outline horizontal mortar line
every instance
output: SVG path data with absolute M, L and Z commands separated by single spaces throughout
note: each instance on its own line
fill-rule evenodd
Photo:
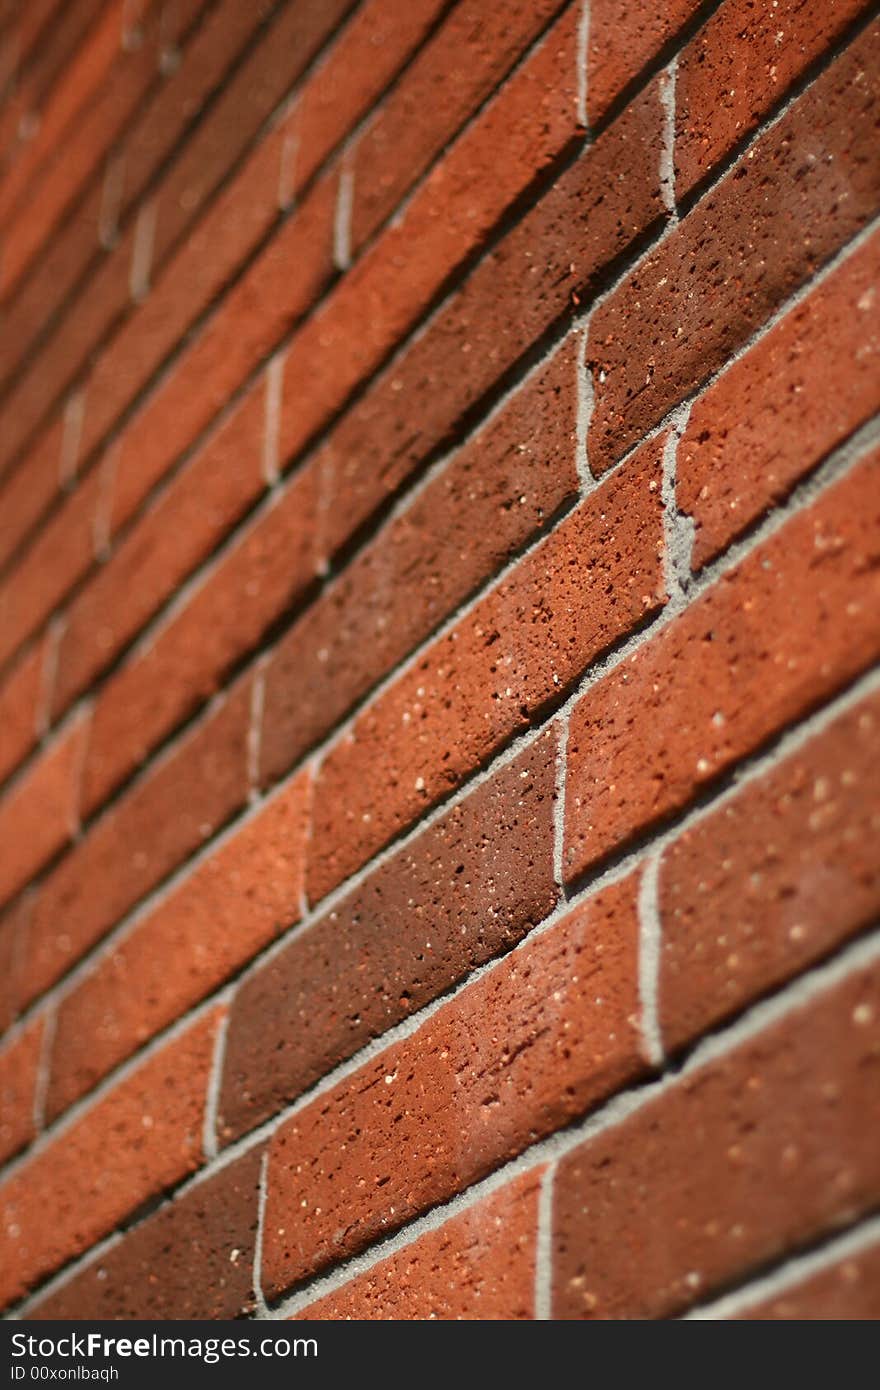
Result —
M 876 933 L 839 952 L 833 958 L 797 978 L 773 996 L 754 1005 L 731 1024 L 701 1040 L 679 1069 L 665 1071 L 612 1097 L 591 1112 L 533 1144 L 485 1176 L 394 1233 L 324 1275 L 318 1274 L 275 1304 L 272 1316 L 287 1317 L 324 1295 L 346 1284 L 351 1278 L 411 1244 L 427 1230 L 436 1229 L 460 1211 L 468 1209 L 512 1180 L 545 1163 L 554 1163 L 584 1143 L 618 1125 L 709 1063 L 723 1060 L 738 1048 L 854 974 L 859 968 L 880 961 L 880 934 Z
M 804 504 L 825 491 L 870 447 L 856 436 L 829 458 L 828 462 L 796 489 L 784 507 L 770 515 L 751 533 L 705 569 L 678 603 L 671 602 L 649 625 L 615 645 L 609 653 L 593 662 L 545 720 L 510 739 L 445 799 L 434 805 L 425 816 L 393 839 L 324 897 L 311 906 L 307 916 L 266 947 L 231 978 L 241 981 L 279 953 L 291 940 L 336 907 L 369 876 L 396 856 L 540 737 L 555 720 L 566 719 L 590 689 L 681 614 L 695 600 L 780 529 L 793 516 L 803 513 Z M 267 803 L 285 795 L 296 778 L 318 761 L 357 718 L 356 712 L 304 755 L 282 780 L 257 798 L 132 908 L 44 994 L 27 1007 L 7 1035 L 7 1039 L 22 1029 L 52 1001 L 61 1002 L 107 956 L 113 953 L 141 921 L 168 900 L 179 886 L 262 811 Z M 439 639 L 436 634 L 400 664 L 365 703 L 376 700 Z M 744 756 L 721 778 L 739 784 L 752 762 L 764 767 L 764 751 Z M 815 713 L 797 722 L 797 726 L 811 729 L 826 710 L 838 708 L 840 692 Z M 682 817 L 675 817 L 669 830 L 649 826 L 646 833 L 653 847 L 682 824 Z M 200 723 L 207 721 L 230 694 L 224 688 L 200 714 Z M 720 794 L 715 783 L 696 796 L 716 805 Z M 505 577 L 503 573 L 466 606 L 468 612 Z M 856 691 L 872 688 L 870 673 L 848 683 Z M 467 613 L 453 614 L 443 627 L 451 631 Z M 773 741 L 781 743 L 789 731 L 779 731 Z M 878 416 L 868 432 L 876 440 Z M 153 767 L 150 763 L 139 776 L 146 779 Z M 177 747 L 166 748 L 163 758 L 170 758 Z M 594 869 L 586 875 L 587 884 L 594 882 Z M 39 882 L 33 879 L 19 897 Z M 536 549 L 545 538 L 540 536 L 531 549 Z M 190 725 L 183 739 L 193 733 Z
M 282 211 L 270 229 L 191 324 L 181 339 L 161 362 L 105 435 L 80 463 L 80 478 L 86 476 L 97 455 L 111 447 L 152 391 L 159 389 L 173 372 L 183 353 L 229 293 L 240 281 L 290 217 L 294 216 L 319 179 L 341 160 L 361 131 L 372 122 L 382 105 L 451 12 L 445 9 L 422 44 L 382 91 L 373 106 L 359 119 L 354 128 L 340 139 L 306 182 L 289 208 Z M 396 208 L 382 221 L 361 246 L 353 264 L 357 265 L 422 190 L 435 169 L 459 138 L 467 134 L 486 109 L 546 39 L 547 31 L 559 16 L 561 9 L 550 19 L 542 32 L 502 80 L 484 99 L 480 106 L 431 161 Z M 261 129 L 258 139 L 263 139 L 295 103 L 300 88 L 312 71 L 311 66 Z M 293 336 L 324 302 L 342 277 L 337 273 L 330 280 L 323 293 L 302 319 L 286 334 L 274 352 L 285 350 Z M 231 396 L 223 409 L 228 413 L 266 366 L 270 355 L 263 358 Z M 94 350 L 106 350 L 120 325 L 118 319 Z M 46 419 L 46 415 L 16 456 L 18 461 L 37 438 Z M 536 183 L 554 173 L 555 159 L 532 181 Z M 175 250 L 200 224 L 200 219 L 175 242 Z M 44 516 L 48 517 L 61 505 L 63 498 L 56 498 Z M 218 189 L 218 197 L 238 171 L 238 167 Z M 78 375 L 69 389 L 81 389 L 84 383 Z M 5 471 L 0 482 L 16 467 L 13 459 Z M 186 460 L 197 442 L 182 453 L 180 461 Z M 11 556 L 0 569 L 0 574 L 6 571 L 13 560 Z M 163 268 L 172 257 L 170 251 L 162 260 Z M 16 549 L 17 555 L 25 543 L 24 539 Z M 212 194 L 208 212 L 216 199 Z M 558 158 L 566 156 L 564 149 Z
M 792 980 L 771 996 L 749 1006 L 734 1021 L 701 1038 L 679 1063 L 615 1094 L 584 1115 L 534 1143 L 484 1176 L 344 1262 L 303 1281 L 302 1286 L 276 1303 L 268 1315 L 274 1318 L 287 1317 L 418 1239 L 424 1232 L 437 1229 L 459 1212 L 467 1210 L 514 1179 L 542 1165 L 553 1164 L 584 1143 L 616 1126 L 707 1064 L 723 1060 L 741 1044 L 746 1043 L 860 970 L 880 961 L 880 932 L 875 924 L 873 931 Z M 323 1093 L 318 1085 L 311 1092 L 230 1147 L 167 1195 L 159 1210 L 211 1178 L 224 1167 L 268 1139 L 296 1113 Z M 97 1245 L 54 1274 L 51 1281 L 8 1309 L 4 1316 L 19 1318 L 45 1298 L 49 1289 L 55 1291 L 96 1260 Z M 375 1055 L 372 1044 L 337 1070 L 347 1074 L 336 1079 L 345 1080 Z M 101 1254 L 123 1237 L 116 1231 L 102 1243 Z M 422 1012 L 421 1021 L 438 1010 L 431 1004 Z M 412 1028 L 393 1042 L 402 1041 L 417 1030 Z
M 858 1257 L 880 1242 L 880 1215 L 875 1214 L 857 1222 L 842 1234 L 837 1231 L 813 1248 L 795 1254 L 764 1275 L 709 1303 L 684 1314 L 682 1320 L 725 1320 L 736 1317 L 770 1299 L 781 1297 L 812 1277 L 830 1270 L 837 1263 Z

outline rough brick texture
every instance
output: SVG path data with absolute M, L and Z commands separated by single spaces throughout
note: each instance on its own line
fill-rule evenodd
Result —
M 521 1320 L 534 1318 L 535 1265 L 540 1171 L 524 1176 L 445 1223 L 439 1230 L 426 1233 L 401 1252 L 359 1276 L 335 1293 L 308 1305 L 300 1316 L 318 1320 L 443 1319 Z
M 875 964 L 768 1028 L 723 1058 L 703 1065 L 625 1121 L 571 1154 L 560 1166 L 555 1193 L 554 1234 L 557 1256 L 553 1294 L 555 1317 L 658 1317 L 679 1312 L 717 1287 L 767 1262 L 795 1241 L 809 1242 L 875 1205 L 880 1187 L 880 1161 L 872 1132 L 878 1118 L 880 971 Z
M 262 1148 L 256 1147 L 143 1222 L 57 1292 L 41 1300 L 29 1315 L 36 1318 L 69 1320 L 186 1319 L 233 1318 L 254 1311 L 253 1261 L 257 1219 L 257 1195 Z
M 277 1131 L 270 1147 L 263 1273 L 267 1290 L 276 1295 L 289 1284 L 359 1249 L 378 1235 L 457 1191 L 643 1071 L 637 983 L 636 885 L 628 880 L 585 908 L 576 909 L 553 928 L 461 992 L 403 1042 L 394 1045 L 301 1110 Z
M 880 1313 L 880 1241 L 868 1249 L 841 1258 L 830 1267 L 793 1283 L 784 1290 L 754 1302 L 748 1301 L 738 1317 L 751 1320 L 863 1320 L 876 1321 Z
M 28 1319 L 531 1320 L 552 1317 L 877 1318 L 876 1142 L 880 784 L 880 178 L 880 21 L 868 0 L 292 0 L 0 0 L 0 1309 Z

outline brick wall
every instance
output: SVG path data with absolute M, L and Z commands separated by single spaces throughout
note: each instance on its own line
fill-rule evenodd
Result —
M 0 1303 L 28 1317 L 880 1317 L 880 941 L 880 591 L 880 162 L 880 21 L 866 0 L 669 0 L 261 0 L 7 0 L 0 8 L 0 905 Z

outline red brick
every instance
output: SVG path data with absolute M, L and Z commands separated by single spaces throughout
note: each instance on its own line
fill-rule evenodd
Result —
M 411 185 L 500 82 L 561 6 L 558 0 L 460 0 L 376 113 L 355 146 L 353 157 L 354 191 L 352 210 L 352 245 L 357 249 L 388 218 Z
M 587 70 L 587 109 L 590 122 L 595 124 L 604 118 L 612 105 L 699 8 L 699 0 L 665 0 L 664 4 L 653 7 L 631 0 L 590 0 L 589 6 Z
M 828 991 L 724 1056 L 703 1065 L 624 1121 L 594 1138 L 561 1162 L 555 1181 L 553 1317 L 558 1318 L 655 1318 L 673 1315 L 727 1283 L 850 1220 L 880 1196 L 880 1152 L 877 1143 L 880 972 L 875 964 Z
M 305 593 L 319 569 L 315 546 L 315 493 L 312 473 L 299 474 L 234 542 L 181 609 L 108 681 L 97 698 L 83 788 L 83 805 L 91 812 L 125 777 L 135 770 L 156 744 L 190 715 L 220 687 L 225 677 Z
M 62 6 L 41 38 L 34 62 L 19 82 L 14 104 L 22 114 L 42 120 L 51 109 L 52 98 L 61 88 L 64 73 L 81 42 L 88 39 L 90 26 L 103 7 L 102 0 L 80 0 L 79 4 Z M 44 208 L 42 197 L 24 210 L 24 216 L 4 215 L 4 237 L 0 267 L 0 297 L 5 299 L 33 256 L 42 239 L 45 218 L 54 208 L 49 197 L 43 194 L 48 207 Z M 20 120 L 12 110 L 3 124 L 9 129 L 8 117 L 18 126 Z
M 0 218 L 6 223 L 23 196 L 34 189 L 38 173 L 58 155 L 61 135 L 66 139 L 72 134 L 71 128 L 111 73 L 114 63 L 121 55 L 120 36 L 124 20 L 125 0 L 111 0 L 99 15 L 94 28 L 86 37 L 65 71 L 61 72 L 41 113 L 39 129 L 0 177 Z
M 454 428 L 554 322 L 560 321 L 597 281 L 610 262 L 663 214 L 658 172 L 662 112 L 656 83 L 597 141 L 481 263 L 332 432 L 317 458 L 326 477 L 328 543 L 332 549 L 345 541 L 432 451 L 449 440 Z M 330 299 L 325 310 L 301 336 L 286 363 L 281 428 L 281 459 L 295 456 L 317 430 L 328 422 L 359 378 L 360 361 L 375 367 L 375 331 L 363 330 L 367 349 L 352 346 L 351 316 L 346 322 L 344 347 L 337 328 L 325 357 L 320 350 L 320 333 L 332 312 Z M 551 37 L 547 45 L 510 85 L 510 101 L 524 100 L 520 170 L 532 167 L 536 97 L 530 79 L 559 53 Z M 416 255 L 429 248 L 433 265 L 438 232 L 410 239 L 416 223 L 409 222 L 407 276 L 416 275 Z M 448 217 L 440 167 L 432 194 L 435 223 Z M 390 296 L 388 264 L 384 260 L 370 304 Z M 478 161 L 497 160 L 498 142 L 508 135 L 502 122 Z M 506 103 L 504 91 L 472 138 L 478 138 Z M 475 195 L 469 191 L 458 213 L 464 225 Z M 387 331 L 386 310 L 376 310 L 377 330 Z M 461 159 L 471 160 L 470 142 L 461 137 Z M 567 101 L 562 106 L 563 130 L 572 119 Z M 481 188 L 494 187 L 494 176 L 483 178 Z M 308 370 L 308 395 L 299 387 Z M 625 181 L 616 177 L 621 166 L 629 170 Z M 300 355 L 309 343 L 308 369 Z
M 397 14 L 395 33 L 387 34 L 383 5 L 374 5 L 356 16 L 334 53 L 334 62 L 325 62 L 308 82 L 290 120 L 262 140 L 177 253 L 144 305 L 130 318 L 103 355 L 90 381 L 84 448 L 92 449 L 198 314 L 215 297 L 277 219 L 283 144 L 293 123 L 300 148 L 290 195 L 301 188 L 323 157 L 359 113 L 370 92 L 377 92 L 430 22 L 439 0 L 423 0 L 402 25 Z M 158 265 L 187 228 L 210 188 L 219 158 L 224 169 L 231 160 L 230 133 L 239 144 L 260 111 L 266 115 L 308 57 L 310 47 L 333 19 L 333 9 L 312 5 L 305 14 L 299 5 L 289 8 L 233 84 L 208 124 L 209 151 L 198 137 L 189 143 L 160 192 L 153 261 Z M 98 296 L 106 304 L 84 337 L 82 313 L 53 346 L 52 359 L 67 380 L 90 344 L 98 341 L 114 313 L 125 306 L 128 296 L 127 270 L 132 248 L 132 233 L 116 254 L 119 266 Z M 384 37 L 380 61 L 363 67 L 363 91 L 346 81 L 346 103 L 339 102 L 339 62 L 352 60 L 361 44 L 372 49 Z M 41 399 L 45 397 L 47 367 L 43 360 L 40 376 Z M 237 113 L 244 104 L 250 119 L 243 125 Z M 327 107 L 330 90 L 334 97 L 332 112 Z M 290 53 L 297 54 L 297 67 L 291 66 Z M 80 341 L 78 347 L 69 339 L 72 331 Z
M 27 883 L 29 879 L 69 843 L 78 826 L 79 788 L 87 723 L 85 719 L 78 716 L 22 774 L 20 779 L 6 793 L 0 805 L 0 843 L 4 848 L 0 863 L 0 903 L 4 902 Z
M 415 0 L 402 8 L 397 0 L 374 0 L 356 9 L 297 95 L 289 124 L 297 141 L 290 190 L 291 197 L 305 184 L 342 138 L 370 108 L 414 51 L 420 46 L 447 5 L 449 0 Z
M 277 777 L 320 740 L 379 679 L 410 651 L 487 576 L 495 572 L 578 491 L 575 461 L 576 384 L 575 344 L 570 340 L 536 376 L 528 381 L 505 409 L 460 450 L 448 467 L 369 543 L 291 628 L 267 665 L 261 755 L 263 776 Z
M 344 1059 L 465 977 L 472 969 L 512 946 L 555 907 L 558 895 L 553 873 L 553 816 L 556 738 L 550 731 L 382 866 L 322 919 L 294 937 L 287 947 L 241 984 L 231 1009 L 220 1104 L 219 1132 L 229 1140 L 283 1108 Z
M 815 270 L 875 215 L 880 205 L 880 168 L 874 154 L 880 95 L 880 22 L 858 39 L 796 102 L 779 122 L 758 138 L 748 152 L 657 249 L 649 254 L 598 309 L 591 321 L 589 355 L 594 374 L 595 400 L 589 435 L 592 467 L 604 470 L 724 362 Z
M 5 381 L 41 335 L 59 307 L 96 254 L 103 196 L 103 176 L 89 184 L 89 179 L 156 77 L 160 45 L 169 47 L 186 39 L 207 0 L 183 0 L 172 7 L 164 6 L 144 28 L 144 41 L 139 49 L 126 55 L 125 67 L 118 69 L 94 103 L 62 144 L 66 178 L 73 175 L 71 186 L 86 188 L 64 232 L 43 245 L 35 273 L 27 278 L 8 307 L 0 350 L 0 380 Z
M 208 1076 L 221 1012 L 215 1009 L 161 1049 L 60 1133 L 27 1164 L 0 1185 L 0 1295 L 4 1304 L 20 1297 L 30 1287 L 97 1241 L 148 1199 L 157 1196 L 199 1166 L 202 1160 L 202 1130 Z
M 253 1270 L 257 1219 L 259 1173 L 263 1150 L 257 1147 L 206 1180 L 199 1183 L 126 1233 L 123 1239 L 63 1285 L 28 1310 L 28 1320 L 100 1321 L 113 1320 L 180 1320 L 232 1319 L 254 1312 Z
M 752 0 L 725 0 L 679 55 L 676 79 L 676 129 L 675 160 L 678 197 L 683 196 L 741 141 L 750 135 L 812 62 L 834 45 L 857 15 L 870 7 L 866 0 L 837 0 L 829 5 L 826 0 L 779 0 L 771 6 L 755 5 Z
M 226 403 L 231 394 L 309 307 L 332 275 L 332 243 L 337 179 L 335 175 L 319 182 L 222 303 L 134 419 L 119 440 L 112 524 L 114 530 L 128 517 L 192 441 Z
M 462 782 L 511 737 L 524 731 L 547 703 L 560 697 L 600 653 L 656 612 L 663 602 L 660 476 L 662 441 L 650 443 L 605 486 L 592 493 L 570 516 L 446 634 L 441 637 L 356 719 L 354 726 L 327 753 L 316 781 L 313 848 L 307 879 L 310 898 L 316 901 Z
M 247 147 L 347 13 L 354 8 L 354 0 L 303 0 L 278 6 L 263 5 L 264 15 L 274 9 L 264 33 L 239 68 L 221 84 L 218 96 L 206 119 L 199 124 L 182 148 L 163 184 L 158 210 L 155 247 L 157 264 L 164 256 Z
M 61 489 L 60 478 L 60 465 L 63 425 L 60 416 L 40 436 L 33 448 L 0 484 L 0 512 L 4 518 L 0 531 L 0 566 L 5 566 L 58 497 Z
M 682 835 L 664 855 L 660 879 L 660 907 L 663 936 L 659 1018 L 667 1045 L 676 1048 L 829 952 L 849 936 L 872 923 L 880 912 L 880 866 L 872 852 L 880 825 L 880 696 L 873 696 L 842 717 L 769 774 L 748 785 L 737 796 Z
M 692 564 L 695 571 L 718 554 L 766 509 L 779 502 L 804 475 L 880 407 L 880 329 L 877 325 L 877 284 L 880 271 L 880 235 L 875 236 L 828 278 L 742 358 L 730 366 L 695 404 L 677 454 L 677 504 L 696 519 L 696 532 Z
M 46 1019 L 39 1017 L 27 1024 L 20 1033 L 0 1046 L 0 1161 L 4 1161 L 27 1145 L 35 1136 L 35 1104 L 38 1073 Z
M 13 570 L 4 579 L 0 588 L 0 603 L 6 602 L 6 615 L 0 631 L 0 662 L 4 662 L 42 625 L 72 587 L 82 580 L 94 563 L 95 550 L 94 533 L 96 515 L 102 500 L 102 480 L 99 472 L 92 472 L 53 514 L 45 526 L 35 534 Z
M 212 8 L 187 49 L 179 69 L 161 85 L 124 142 L 125 178 L 120 218 L 124 219 L 213 92 L 222 84 L 239 50 L 262 24 L 270 1 L 242 7 L 238 0 L 222 0 Z M 82 361 L 82 353 L 93 349 L 127 300 L 132 222 L 129 223 L 129 238 L 103 261 L 105 284 L 99 289 L 93 282 L 83 285 L 72 313 L 68 307 L 64 322 L 69 327 L 54 342 L 56 368 L 49 367 L 43 353 L 38 354 L 9 401 L 10 422 L 0 446 L 0 466 L 16 453 L 36 425 L 46 405 L 46 383 L 51 380 L 56 392 L 64 389 Z M 100 212 L 100 197 L 96 189 L 95 220 L 89 219 L 90 244 L 86 255 L 77 257 L 80 274 L 92 258 Z M 47 223 L 52 204 L 44 189 L 41 205 L 45 234 L 52 230 Z M 227 139 L 233 144 L 235 130 L 226 129 Z M 196 130 L 203 131 L 212 123 L 207 119 Z M 77 344 L 76 353 L 69 339 L 72 333 Z M 59 379 L 57 369 L 66 369 Z
M 156 3 L 142 4 L 138 20 L 139 46 L 123 46 L 120 42 L 126 16 L 125 0 L 113 0 L 98 16 L 95 24 L 65 69 L 60 70 L 39 116 L 39 126 L 26 143 L 20 146 L 0 181 L 0 217 L 4 220 L 38 189 L 38 182 L 81 136 L 82 126 L 93 127 L 96 106 L 100 106 L 109 88 L 136 77 L 137 55 L 145 46 L 149 48 L 155 65 L 157 58 L 155 48 L 161 22 L 161 5 Z M 169 16 L 164 28 L 173 29 L 173 22 Z M 96 161 L 102 152 L 99 144 L 94 154 Z
M 223 191 L 153 281 L 148 295 L 127 317 L 103 349 L 88 377 L 88 405 L 83 434 L 83 450 L 86 455 L 99 443 L 204 311 L 220 296 L 239 267 L 257 247 L 278 216 L 278 150 L 267 151 L 266 143 L 259 145 L 237 178 Z M 54 352 L 64 371 L 78 351 L 62 343 L 63 329 Z M 116 292 L 128 300 L 128 283 L 118 279 Z
M 224 82 L 207 118 L 198 125 L 175 159 L 156 196 L 152 262 L 154 275 L 235 161 L 245 154 L 246 146 L 315 53 L 338 19 L 351 7 L 352 0 L 333 0 L 330 4 L 313 1 L 307 4 L 289 4 L 281 8 L 243 64 Z M 114 348 L 100 380 L 101 408 L 87 422 L 87 448 L 92 446 L 143 383 L 146 373 L 158 365 L 160 347 L 169 351 L 199 308 L 204 308 L 278 214 L 278 169 L 276 165 L 261 193 L 269 196 L 269 206 L 256 210 L 249 178 L 235 179 L 235 210 L 230 218 L 228 195 L 219 215 L 208 214 L 209 254 L 201 253 L 201 266 L 214 272 L 209 277 L 192 275 L 193 255 L 184 255 L 171 282 L 161 287 L 162 302 L 148 314 L 147 326 L 163 343 L 151 342 L 152 355 L 146 355 L 140 325 L 124 331 L 118 355 Z M 296 241 L 286 248 L 287 268 L 304 254 Z M 106 317 L 92 335 L 92 343 L 97 342 L 110 320 Z M 113 297 L 118 309 L 126 306 L 127 284 L 122 295 Z M 306 239 L 315 232 L 309 226 Z
M 97 443 L 200 312 L 208 307 L 279 216 L 279 149 L 258 145 L 204 216 L 156 284 L 141 312 L 129 319 L 103 355 L 91 393 L 84 446 L 87 451 Z M 335 23 L 351 6 L 352 0 L 323 3 L 284 5 L 246 61 L 222 87 L 217 102 L 183 147 L 157 193 L 151 279 L 194 222 L 197 215 L 237 159 L 245 156 L 248 143 L 301 73 Z M 262 308 L 251 301 L 260 294 L 260 285 L 252 285 L 244 300 L 237 295 L 238 313 L 265 319 L 267 307 L 283 303 L 277 278 Z M 302 237 L 285 237 L 287 268 L 303 256 Z M 315 234 L 314 224 L 306 228 L 306 241 Z
M 545 161 L 555 154 L 573 132 L 573 35 L 561 30 L 499 97 L 462 146 L 426 186 L 399 226 L 394 227 L 344 282 L 339 292 L 295 338 L 284 372 L 289 383 L 287 420 L 300 434 L 322 409 L 331 412 L 342 396 L 377 365 L 422 310 L 441 281 L 462 260 Z M 149 409 L 123 443 L 116 522 L 123 518 L 195 433 L 190 417 L 195 406 L 198 427 L 204 424 L 205 381 L 213 384 L 207 398 L 209 414 L 281 337 L 329 279 L 336 186 L 335 175 L 319 185 L 229 297 L 186 366 L 154 403 L 161 420 Z M 241 342 L 243 321 L 260 329 L 256 347 Z M 300 265 L 304 286 L 301 293 L 290 286 L 290 263 Z M 502 130 L 509 154 L 499 174 L 495 153 Z M 407 263 L 407 273 L 388 278 L 389 263 Z M 331 364 L 325 383 L 315 374 L 318 361 Z M 107 373 L 117 373 L 116 353 L 107 359 Z M 290 452 L 282 423 L 282 458 Z M 310 382 L 307 398 L 299 396 L 302 380 Z M 314 261 L 313 284 L 307 277 Z M 128 456 L 133 477 L 127 480 Z M 360 330 L 352 333 L 353 316 Z
M 43 883 L 31 926 L 24 972 L 26 997 L 31 998 L 56 980 L 129 909 L 244 806 L 248 794 L 247 747 L 250 718 L 251 689 L 249 680 L 232 692 L 228 699 L 164 759 L 149 768 L 141 779 L 100 818 Z
M 43 701 L 43 680 L 47 649 L 53 641 L 51 637 L 35 643 L 24 651 L 11 670 L 4 676 L 0 690 L 0 778 L 7 777 L 36 744 L 38 737 L 38 722 Z
M 701 789 L 788 724 L 806 714 L 876 659 L 880 647 L 877 554 L 880 453 L 875 452 L 722 578 L 677 619 L 618 666 L 588 692 L 572 714 L 569 743 L 564 866 L 569 881 L 649 827 L 683 807 Z
M 440 1229 L 427 1231 L 400 1251 L 358 1275 L 336 1291 L 307 1306 L 299 1318 L 323 1320 L 529 1320 L 535 1317 L 535 1276 L 539 1189 L 542 1170 L 536 1169 L 516 1179 L 450 1219 Z
M 100 258 L 88 282 L 88 293 L 70 305 L 32 356 L 20 378 L 13 384 L 3 406 L 4 414 L 13 424 L 4 432 L 3 444 L 10 443 L 9 458 L 25 447 L 29 450 L 51 407 L 63 408 L 59 397 L 76 382 L 78 367 L 116 323 L 121 307 L 130 302 L 130 271 L 135 235 L 133 222 L 122 235 L 114 255 Z M 84 431 L 88 424 L 89 400 L 86 388 Z M 90 228 L 92 244 L 97 244 L 98 227 Z
M 299 777 L 240 828 L 161 902 L 140 920 L 58 1005 L 46 1114 L 56 1116 L 156 1033 L 197 1004 L 301 916 L 309 790 L 308 774 Z
M 263 1255 L 264 1289 L 273 1298 L 299 1279 L 351 1254 L 474 1182 L 542 1136 L 568 1122 L 643 1070 L 638 1023 L 636 885 L 632 878 L 568 914 L 559 924 L 502 962 L 435 1013 L 409 1039 L 396 1044 L 290 1118 L 271 1139 Z
M 880 1316 L 880 1242 L 852 1254 L 846 1255 L 828 1267 L 786 1287 L 784 1291 L 749 1305 L 736 1317 L 746 1320 L 865 1320 L 876 1321 Z
M 265 490 L 263 463 L 264 401 L 261 393 L 252 393 L 227 418 L 121 542 L 112 557 L 69 607 L 60 647 L 53 705 L 56 714 L 101 673 L 200 563 L 208 557 Z
M 0 1031 L 5 1031 L 19 1012 L 21 1000 L 21 966 L 26 944 L 26 936 L 34 905 L 34 893 L 26 893 L 0 914 Z

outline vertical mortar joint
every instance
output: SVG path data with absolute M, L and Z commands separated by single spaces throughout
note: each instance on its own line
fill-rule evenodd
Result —
M 662 476 L 662 499 L 664 511 L 664 559 L 665 579 L 670 605 L 677 607 L 685 602 L 693 579 L 691 568 L 695 530 L 694 519 L 679 509 L 677 503 L 677 452 L 679 443 L 687 427 L 691 406 L 687 404 L 674 413 L 663 453 Z
M 659 908 L 659 876 L 662 853 L 657 853 L 648 858 L 643 869 L 639 886 L 638 901 L 639 940 L 638 955 L 638 989 L 640 1004 L 640 1023 L 644 1056 L 650 1065 L 658 1069 L 663 1066 L 665 1058 L 659 1015 L 659 982 L 662 942 L 662 929 Z
M 660 103 L 664 114 L 664 121 L 660 155 L 659 181 L 664 205 L 672 220 L 678 221 L 676 194 L 676 184 L 674 151 L 675 145 L 677 56 L 660 75 L 659 86 Z
M 350 266 L 352 257 L 351 236 L 351 224 L 354 183 L 354 167 L 348 158 L 340 171 L 334 221 L 334 262 L 338 270 L 345 272 Z

